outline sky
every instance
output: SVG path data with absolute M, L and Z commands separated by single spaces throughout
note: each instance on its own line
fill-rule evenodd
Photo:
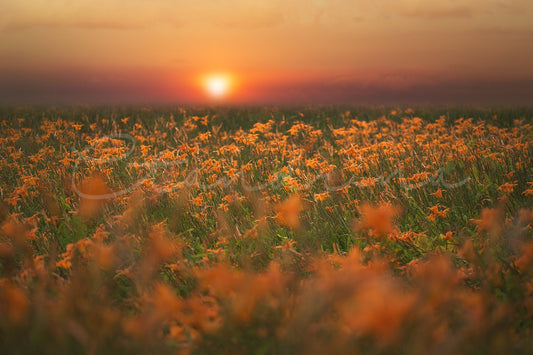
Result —
M 0 0 L 0 103 L 294 103 L 514 103 L 525 104 L 533 102 L 533 0 L 198 0 L 194 1 L 146 0 L 78 0 Z M 212 98 L 204 87 L 204 79 L 213 73 L 221 73 L 231 78 L 230 90 L 222 97 Z

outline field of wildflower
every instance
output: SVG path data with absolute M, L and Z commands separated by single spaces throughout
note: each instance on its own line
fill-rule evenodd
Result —
M 0 344 L 3 353 L 88 353 L 92 354 L 241 353 L 483 354 L 530 353 L 533 345 L 533 109 L 351 107 L 287 108 L 20 107 L 0 109 Z

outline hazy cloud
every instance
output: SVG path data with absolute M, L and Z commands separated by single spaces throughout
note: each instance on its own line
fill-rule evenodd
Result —
M 500 36 L 513 38 L 518 39 L 529 39 L 529 40 L 533 38 L 533 28 L 514 27 L 490 26 L 486 26 L 473 29 L 468 31 L 477 35 L 490 36 Z
M 169 15 L 169 10 L 148 2 L 138 1 L 104 1 L 100 0 L 88 1 L 36 0 L 32 1 L 24 0 L 3 0 L 0 4 L 0 28 L 6 31 L 16 31 L 36 27 L 102 29 L 130 29 L 143 28 L 161 22 L 175 22 Z
M 214 25 L 222 27 L 245 29 L 268 28 L 280 25 L 284 22 L 284 18 L 283 14 L 279 9 L 273 8 L 270 6 L 262 6 L 258 3 L 252 2 L 253 5 L 247 5 L 235 7 L 233 8 L 234 10 L 219 16 L 214 16 Z
M 278 26 L 282 24 L 289 26 L 326 25 L 341 27 L 365 19 L 382 19 L 390 16 L 411 17 L 429 20 L 453 18 L 469 18 L 482 14 L 497 16 L 502 14 L 523 15 L 531 12 L 533 4 L 530 0 L 442 0 L 438 1 L 420 0 L 288 0 L 197 0 L 193 2 L 186 1 L 154 0 L 132 0 L 128 1 L 114 0 L 80 0 L 76 1 L 58 0 L 1 0 L 0 5 L 0 28 L 6 31 L 15 31 L 33 27 L 51 27 L 119 29 L 143 28 L 162 23 L 174 25 L 207 26 L 212 25 L 233 28 L 264 28 Z
M 468 18 L 480 15 L 485 15 L 500 16 L 509 14 L 514 15 L 525 14 L 533 8 L 531 1 L 527 0 L 443 0 L 436 1 L 424 0 L 387 0 L 394 12 L 400 15 L 430 19 L 447 18 Z
M 474 11 L 471 7 L 458 4 L 448 6 L 444 6 L 440 5 L 435 7 L 427 6 L 420 6 L 412 5 L 401 7 L 397 7 L 396 11 L 398 14 L 411 17 L 421 17 L 430 19 L 447 18 L 468 18 L 473 17 Z
M 113 29 L 118 30 L 137 29 L 146 27 L 147 24 L 143 22 L 123 22 L 111 21 L 100 19 L 85 19 L 81 21 L 75 20 L 68 20 L 53 20 L 25 21 L 9 22 L 3 25 L 1 29 L 5 32 L 24 30 L 30 28 L 40 27 L 57 28 L 69 28 L 92 29 Z

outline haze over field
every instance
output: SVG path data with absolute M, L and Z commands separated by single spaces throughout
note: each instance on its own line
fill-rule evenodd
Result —
M 477 0 L 455 1 L 378 0 L 288 1 L 199 0 L 193 3 L 182 1 L 77 1 L 73 3 L 58 0 L 44 1 L 3 0 L 0 4 L 0 102 L 7 103 L 200 103 L 211 102 L 236 103 L 376 103 L 391 102 L 466 103 L 530 103 L 533 97 L 533 2 L 526 0 Z M 210 96 L 206 79 L 217 73 L 229 77 L 228 90 L 222 95 Z

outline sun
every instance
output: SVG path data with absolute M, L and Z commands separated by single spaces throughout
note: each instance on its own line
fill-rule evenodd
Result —
M 227 96 L 231 88 L 231 81 L 230 76 L 218 74 L 210 75 L 206 77 L 204 85 L 207 93 L 210 97 L 218 99 Z

